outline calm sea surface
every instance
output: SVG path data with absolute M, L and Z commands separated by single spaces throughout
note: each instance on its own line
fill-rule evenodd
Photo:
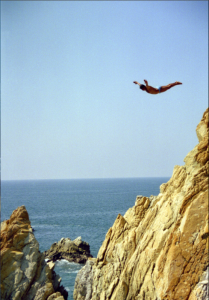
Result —
M 126 179 L 96 179 L 74 180 L 41 180 L 31 181 L 1 181 L 1 221 L 8 219 L 12 213 L 18 206 L 25 205 L 28 212 L 35 236 L 39 243 L 41 252 L 49 249 L 52 244 L 59 241 L 63 237 L 67 237 L 73 240 L 79 236 L 90 245 L 91 254 L 96 257 L 99 249 L 103 241 L 108 230 L 113 224 L 118 214 L 124 215 L 127 210 L 135 204 L 136 195 L 150 196 L 159 194 L 159 188 L 161 184 L 167 182 L 169 178 L 130 178 Z M 73 291 L 75 278 L 79 270 L 83 265 L 72 263 L 63 260 L 56 263 L 55 271 L 62 277 L 62 283 L 69 293 L 68 300 L 73 300 Z

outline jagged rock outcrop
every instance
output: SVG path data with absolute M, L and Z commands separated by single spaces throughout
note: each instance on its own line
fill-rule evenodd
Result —
M 46 264 L 44 256 L 39 250 L 39 245 L 34 236 L 30 223 L 28 213 L 24 205 L 16 209 L 12 214 L 9 220 L 7 220 L 1 223 L 0 247 L 1 251 L 1 300 L 18 300 L 22 299 L 27 300 L 50 300 L 54 299 L 61 300 L 67 299 L 68 292 L 60 285 L 61 279 L 53 270 L 55 264 L 52 263 Z
M 53 243 L 49 250 L 48 250 L 43 253 L 46 259 L 51 260 L 54 262 L 57 260 L 64 259 L 68 260 L 70 262 L 82 263 L 83 264 L 90 258 L 93 256 L 90 253 L 90 248 L 89 244 L 81 240 L 81 237 L 77 237 L 73 242 L 70 238 L 63 238 L 57 243 Z
M 161 185 L 159 195 L 151 198 L 138 196 L 134 207 L 130 208 L 123 217 L 119 214 L 113 226 L 109 230 L 99 252 L 95 262 L 88 263 L 78 273 L 75 284 L 74 295 L 74 300 L 178 300 L 206 300 L 208 296 L 208 279 L 207 275 L 208 257 L 208 153 L 208 108 L 203 115 L 203 117 L 196 130 L 199 143 L 186 157 L 184 166 L 175 166 L 171 179 L 166 183 Z M 88 278 L 85 283 L 83 278 Z
M 85 265 L 78 273 L 75 285 L 75 291 L 79 291 L 79 294 L 86 299 L 90 299 L 92 294 L 93 275 L 92 268 L 96 260 L 95 258 L 89 258 Z

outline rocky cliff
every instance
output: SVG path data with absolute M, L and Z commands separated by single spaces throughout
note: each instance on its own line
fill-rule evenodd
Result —
M 20 300 L 20 299 L 29 300 L 50 300 L 54 299 L 61 300 L 67 299 L 67 292 L 60 284 L 61 278 L 53 271 L 54 265 L 52 262 L 48 264 L 45 262 L 44 255 L 39 252 L 39 245 L 34 236 L 30 223 L 28 213 L 24 205 L 16 209 L 12 214 L 9 220 L 7 220 L 1 223 L 0 247 L 1 251 L 1 299 Z
M 170 180 L 160 186 L 160 192 L 158 196 L 149 198 L 138 195 L 134 206 L 128 210 L 124 216 L 118 215 L 113 226 L 109 230 L 103 243 L 98 253 L 97 259 L 90 259 L 78 273 L 75 284 L 74 296 L 75 300 L 156 300 L 200 300 L 207 299 L 208 287 L 208 185 L 208 111 L 207 108 L 196 130 L 199 143 L 186 157 L 184 166 L 175 166 Z

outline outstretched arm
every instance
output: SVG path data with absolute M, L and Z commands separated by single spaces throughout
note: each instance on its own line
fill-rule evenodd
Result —
M 132 83 L 138 84 L 140 86 L 142 85 L 136 81 L 135 81 Z
M 142 85 L 136 81 L 135 81 L 132 83 L 138 84 L 140 86 Z M 149 81 L 145 80 L 144 81 L 146 85 L 147 86 L 148 86 L 148 82 Z
M 147 86 L 148 86 L 148 82 L 149 81 L 145 80 L 144 81 L 146 85 Z

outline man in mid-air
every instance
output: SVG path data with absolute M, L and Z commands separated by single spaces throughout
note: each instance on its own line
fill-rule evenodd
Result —
M 182 84 L 181 82 L 177 82 L 169 84 L 165 86 L 160 86 L 159 88 L 155 88 L 151 86 L 148 85 L 148 81 L 146 80 L 143 81 L 145 82 L 146 86 L 137 82 L 138 81 L 134 81 L 133 83 L 138 84 L 141 90 L 148 92 L 146 93 L 154 94 L 158 94 L 166 91 L 172 87 L 174 87 L 174 86 Z

